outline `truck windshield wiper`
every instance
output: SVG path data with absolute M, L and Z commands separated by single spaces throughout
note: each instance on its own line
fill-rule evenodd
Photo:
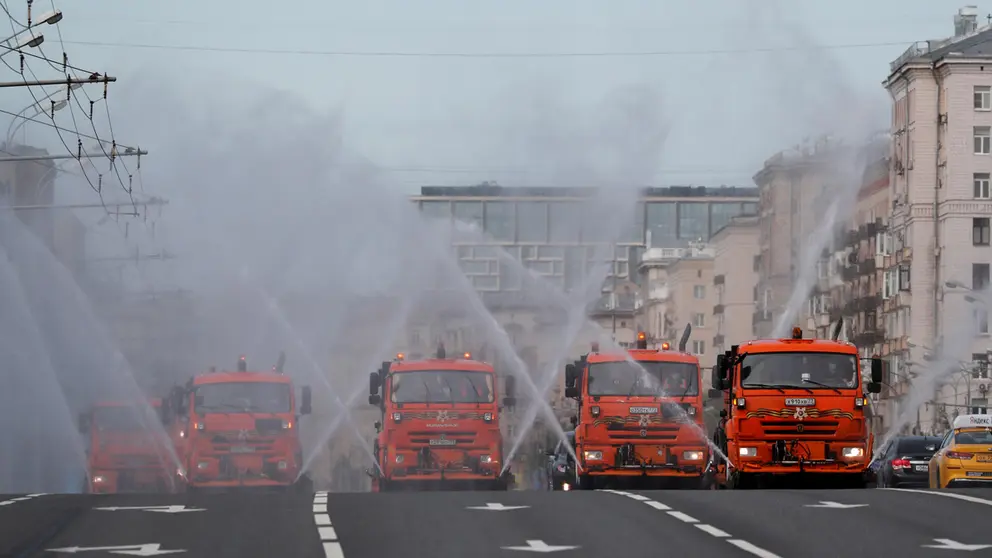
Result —
M 442 377 L 445 384 L 449 391 L 449 403 L 454 407 L 454 390 L 446 377 Z
M 746 389 L 749 388 L 762 388 L 775 389 L 782 393 L 786 393 L 782 387 L 768 384 L 752 383 L 744 384 L 742 387 Z
M 426 381 L 422 379 L 422 383 L 425 389 L 425 396 L 426 402 L 425 404 L 429 407 L 431 403 L 430 390 Z
M 803 379 L 802 382 L 807 383 L 834 390 L 837 394 L 842 395 L 842 392 L 838 388 L 819 382 L 807 379 Z
M 475 397 L 475 402 L 478 408 L 481 402 L 481 394 L 476 386 L 472 380 L 472 379 L 467 377 L 466 379 L 472 387 Z
M 639 386 L 641 379 L 640 375 L 638 375 L 635 379 L 628 393 L 627 397 L 628 399 L 633 396 L 634 393 Z

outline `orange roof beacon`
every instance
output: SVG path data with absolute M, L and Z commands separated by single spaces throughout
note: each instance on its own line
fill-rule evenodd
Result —
M 393 362 L 383 362 L 380 371 L 371 373 L 369 403 L 381 407 L 382 419 L 374 424 L 378 434 L 373 446 L 376 467 L 367 471 L 373 481 L 373 490 L 381 491 L 447 489 L 473 489 L 508 490 L 513 481 L 512 476 L 503 461 L 503 439 L 500 429 L 500 411 L 496 373 L 490 364 L 473 359 L 470 353 L 461 354 L 459 358 L 447 358 L 443 345 L 439 345 L 435 359 L 405 361 L 401 352 Z M 506 376 L 503 406 L 514 407 L 514 377 Z
M 175 465 L 169 439 L 162 434 L 160 421 L 161 400 L 154 398 L 136 403 L 124 401 L 104 401 L 96 403 L 79 416 L 79 430 L 86 437 L 88 473 L 85 491 L 89 493 L 102 494 L 128 492 L 171 492 L 175 486 L 172 477 Z
M 802 339 L 802 328 L 794 328 L 792 338 L 786 339 L 748 341 L 719 356 L 713 371 L 711 398 L 724 400 L 721 423 L 714 434 L 714 440 L 729 459 L 729 463 L 720 465 L 716 480 L 726 487 L 735 489 L 763 486 L 786 480 L 796 480 L 801 487 L 823 484 L 838 487 L 865 488 L 874 437 L 869 432 L 870 405 L 866 393 L 879 393 L 883 376 L 882 360 L 871 358 L 871 381 L 863 384 L 858 350 L 852 343 L 837 341 L 843 322 L 838 321 L 831 340 Z
M 312 481 L 302 469 L 304 463 L 299 431 L 299 418 L 311 413 L 311 392 L 309 386 L 301 387 L 301 399 L 297 400 L 292 380 L 283 371 L 285 355 L 281 354 L 277 365 L 268 371 L 249 371 L 244 356 L 240 357 L 236 371 L 210 371 L 191 378 L 184 387 L 174 388 L 170 396 L 170 414 L 178 427 L 178 439 L 182 440 L 180 457 L 183 467 L 182 472 L 187 490 L 261 488 L 286 490 L 313 493 Z
M 672 485 L 700 488 L 704 486 L 709 451 L 702 416 L 699 360 L 684 350 L 691 333 L 691 326 L 687 325 L 677 351 L 672 351 L 665 342 L 660 350 L 648 349 L 646 334 L 638 333 L 635 350 L 602 353 L 595 343 L 591 352 L 572 364 L 566 365 L 566 395 L 579 401 L 578 417 L 574 417 L 577 462 L 575 486 L 579 489 L 592 489 L 605 486 L 633 485 L 637 486 Z

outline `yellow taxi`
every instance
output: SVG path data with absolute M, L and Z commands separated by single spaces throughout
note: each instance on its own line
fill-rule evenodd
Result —
M 929 461 L 929 488 L 948 488 L 987 484 L 992 485 L 992 415 L 963 415 L 955 418 L 952 430 L 945 435 L 938 450 Z

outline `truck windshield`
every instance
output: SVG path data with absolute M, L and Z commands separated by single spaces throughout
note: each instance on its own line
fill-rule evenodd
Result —
M 397 372 L 392 375 L 390 399 L 395 403 L 490 403 L 494 401 L 493 388 L 494 375 L 489 373 L 473 371 L 432 370 L 428 371 L 409 371 Z
M 693 396 L 698 394 L 698 366 L 690 363 L 643 361 L 635 363 L 628 361 L 611 362 L 590 364 L 588 375 L 588 394 L 594 396 L 665 396 L 678 397 L 684 395 Z
M 149 422 L 154 417 L 149 413 L 143 417 L 141 409 L 133 406 L 123 405 L 117 406 L 96 407 L 93 412 L 93 423 L 99 431 L 135 432 L 140 431 L 150 426 Z
M 225 383 L 205 384 L 197 387 L 195 392 L 196 398 L 195 412 L 200 413 L 288 413 L 292 411 L 291 394 L 290 384 L 271 382 L 227 382 Z
M 858 364 L 856 355 L 821 352 L 775 352 L 771 353 L 750 353 L 745 355 L 741 363 L 740 372 L 742 388 L 759 388 L 764 387 L 815 389 L 852 389 L 858 386 Z

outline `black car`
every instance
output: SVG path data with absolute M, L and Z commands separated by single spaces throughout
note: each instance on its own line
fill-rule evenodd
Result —
M 565 441 L 560 441 L 557 445 L 554 450 L 548 451 L 547 477 L 548 481 L 548 490 L 554 491 L 559 490 L 571 490 L 575 477 L 575 464 L 567 448 L 570 446 L 574 452 L 575 438 L 574 440 L 574 432 L 566 432 L 567 446 Z
M 880 462 L 876 474 L 876 485 L 880 488 L 913 487 L 929 487 L 929 461 L 940 445 L 942 438 L 935 436 L 902 436 L 892 440 L 887 445 L 879 458 Z

